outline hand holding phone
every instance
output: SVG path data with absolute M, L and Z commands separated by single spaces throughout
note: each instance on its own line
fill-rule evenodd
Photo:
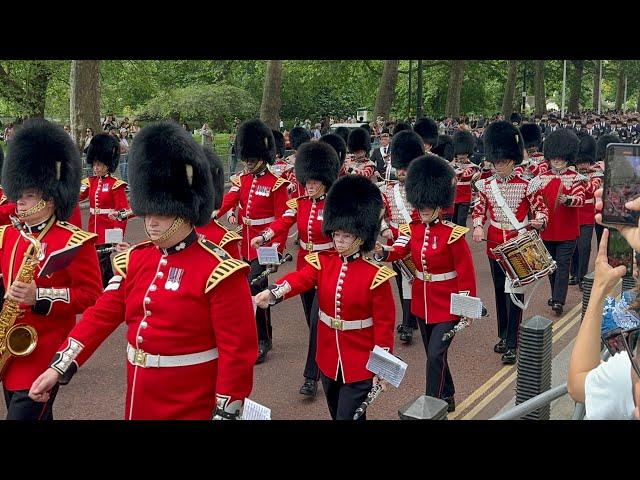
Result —
M 638 226 L 638 221 L 640 217 L 640 212 L 626 208 L 624 204 L 640 197 L 640 147 L 629 144 L 613 143 L 607 146 L 605 159 L 602 219 L 603 223 L 618 225 L 627 225 Z
M 609 265 L 614 268 L 621 265 L 625 266 L 627 276 L 631 276 L 633 273 L 634 255 L 634 251 L 627 241 L 618 230 L 614 228 L 610 228 L 607 249 L 607 257 Z

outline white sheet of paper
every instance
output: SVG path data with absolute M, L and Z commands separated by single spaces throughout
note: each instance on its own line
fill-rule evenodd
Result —
M 277 248 L 276 244 L 271 246 L 264 246 L 257 248 L 257 253 L 260 266 L 261 265 L 277 264 L 279 261 Z
M 113 229 L 105 229 L 105 243 L 122 243 L 123 239 L 123 232 L 121 228 L 115 228 Z
M 242 415 L 242 420 L 271 420 L 271 411 L 270 409 L 247 398 L 245 398 Z
M 366 366 L 367 369 L 397 388 L 403 380 L 406 370 L 407 364 L 387 351 L 376 345 L 370 353 L 369 359 Z
M 509 277 L 505 277 L 505 292 L 506 294 L 513 293 L 515 294 L 524 293 L 524 287 L 514 287 L 511 282 L 511 280 Z
M 450 312 L 453 315 L 458 315 L 474 319 L 480 318 L 482 315 L 482 302 L 480 298 L 461 294 L 451 293 Z

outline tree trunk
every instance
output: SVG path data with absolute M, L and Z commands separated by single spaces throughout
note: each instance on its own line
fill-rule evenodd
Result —
M 640 112 L 640 93 L 639 91 L 638 96 L 636 110 L 636 112 Z
M 616 92 L 615 109 L 619 111 L 622 107 L 624 95 L 625 76 L 624 67 L 622 62 L 619 67 L 618 74 Z
M 569 100 L 568 113 L 575 114 L 579 113 L 579 107 L 581 88 L 584 69 L 584 60 L 579 60 L 577 61 L 571 61 L 574 67 L 573 76 L 572 74 L 570 85 L 570 96 Z
M 399 60 L 385 60 L 376 98 L 373 115 L 376 120 L 378 116 L 382 116 L 386 120 L 390 119 L 389 118 L 395 94 L 395 88 L 397 83 Z
M 514 97 L 516 84 L 517 62 L 516 60 L 508 60 L 508 72 L 502 106 L 502 114 L 504 118 L 508 121 L 509 117 L 512 112 L 514 101 Z
M 465 60 L 453 60 L 451 63 L 451 67 L 450 76 L 445 109 L 445 116 L 454 118 L 460 114 L 460 99 L 464 76 Z
M 73 60 L 71 65 L 70 80 L 70 124 L 72 135 L 77 146 L 81 152 L 84 148 L 84 134 L 87 128 L 91 128 L 96 135 L 101 131 L 100 112 L 100 93 L 99 64 L 99 60 Z
M 279 130 L 279 114 L 281 106 L 281 85 L 283 60 L 270 60 L 267 61 L 260 114 L 260 119 L 268 125 L 272 129 Z
M 546 97 L 544 77 L 545 60 L 536 60 L 535 63 L 534 87 L 535 103 L 535 113 L 538 115 L 542 115 L 546 113 Z
M 415 119 L 417 120 L 423 117 L 423 65 L 422 60 L 417 60 L 417 96 L 416 115 Z
M 595 68 L 594 75 L 593 90 L 592 103 L 592 108 L 597 112 L 599 105 L 600 78 L 600 74 L 601 60 L 594 61 L 594 70 Z

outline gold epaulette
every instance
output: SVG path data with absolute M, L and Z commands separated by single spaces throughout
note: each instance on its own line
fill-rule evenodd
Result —
M 205 288 L 205 294 L 210 291 L 224 279 L 240 269 L 249 268 L 249 265 L 243 261 L 231 258 L 228 258 L 217 265 L 217 266 L 210 275 Z
M 297 210 L 298 207 L 297 202 L 298 198 L 294 198 L 287 201 L 286 204 L 288 208 L 293 210 Z
M 58 220 L 56 223 L 61 227 L 62 227 L 70 231 L 75 233 L 77 231 L 81 229 L 75 225 L 65 221 Z
M 127 184 L 128 183 L 122 180 L 119 179 L 113 184 L 112 189 L 112 190 L 120 187 L 121 186 L 126 186 Z
M 228 243 L 232 241 L 241 241 L 242 237 L 234 231 L 232 230 L 227 230 L 227 231 L 220 241 L 218 243 L 220 247 L 223 247 Z
M 311 265 L 318 270 L 322 269 L 321 268 L 318 252 L 314 252 L 305 256 L 304 259 Z
M 226 251 L 222 249 L 220 245 L 210 241 L 205 238 L 200 238 L 197 243 L 208 252 L 210 253 L 219 260 L 223 261 L 231 258 Z
M 90 183 L 89 178 L 84 178 L 81 183 L 81 184 L 86 186 L 87 187 L 91 186 L 90 185 Z
M 152 242 L 148 241 L 144 241 L 140 243 L 132 246 L 124 252 L 119 253 L 114 256 L 112 260 L 112 264 L 116 273 L 124 278 L 126 278 L 128 266 L 129 261 L 131 252 L 135 249 L 144 246 L 152 245 Z
M 83 243 L 90 239 L 97 238 L 97 234 L 84 231 L 85 230 L 77 229 L 72 235 L 67 242 L 66 246 L 78 245 Z
M 467 228 L 445 220 L 441 222 L 447 226 L 453 229 L 450 234 L 447 244 L 452 244 L 460 238 L 464 237 L 465 234 L 471 229 Z
M 1 226 L 0 227 L 0 248 L 2 247 L 3 243 L 3 239 L 6 228 L 10 226 L 11 225 L 3 225 Z
M 370 287 L 370 291 L 376 288 L 382 284 L 386 281 L 395 276 L 396 276 L 396 272 L 391 269 L 387 267 L 382 265 L 378 265 L 371 261 L 365 258 L 371 264 L 378 267 L 378 270 L 374 278 Z
M 411 236 L 411 230 L 410 225 L 405 223 L 406 224 L 400 224 L 398 229 L 401 234 L 407 236 Z
M 281 177 L 279 177 L 274 185 L 272 189 L 272 191 L 275 191 L 283 185 L 291 183 L 289 181 Z
M 240 176 L 238 175 L 234 175 L 230 177 L 230 181 L 234 186 L 241 187 L 241 183 Z

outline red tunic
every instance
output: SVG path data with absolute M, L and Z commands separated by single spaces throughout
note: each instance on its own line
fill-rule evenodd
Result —
M 202 227 L 197 227 L 196 231 L 207 239 L 221 247 L 232 257 L 237 259 L 241 259 L 240 250 L 240 243 L 243 238 L 234 231 L 228 229 L 213 218 L 208 224 Z
M 478 201 L 472 213 L 474 227 L 483 226 L 487 218 L 490 223 L 487 232 L 487 254 L 490 259 L 496 259 L 491 249 L 517 236 L 518 232 L 513 226 L 498 204 L 491 187 L 492 178 L 478 180 L 475 185 L 478 192 Z M 549 213 L 540 190 L 540 186 L 518 175 L 513 174 L 504 179 L 495 176 L 500 192 L 519 223 L 528 223 L 529 213 L 535 218 L 547 222 Z
M 397 181 L 389 181 L 385 182 L 380 182 L 377 184 L 381 191 L 385 209 L 384 220 L 382 226 L 382 231 L 389 227 L 393 234 L 395 240 L 399 235 L 399 230 L 400 225 L 409 223 L 414 220 L 419 220 L 419 214 L 409 203 L 406 199 L 406 192 L 404 184 Z M 393 244 L 393 240 L 388 240 L 387 245 Z
M 472 296 L 476 296 L 476 286 L 475 271 L 472 255 L 464 236 L 469 229 L 449 222 L 436 219 L 429 226 L 418 220 L 402 227 L 402 234 L 396 241 L 386 260 L 390 262 L 399 260 L 411 253 L 411 258 L 421 274 L 455 274 L 454 278 L 438 281 L 424 281 L 416 277 L 412 283 L 411 313 L 431 324 L 457 320 L 460 318 L 450 314 L 450 294 L 465 292 Z
M 276 177 L 273 173 L 266 169 L 256 175 L 252 174 L 242 174 L 238 176 L 232 177 L 232 186 L 229 191 L 224 197 L 222 205 L 217 215 L 219 217 L 228 211 L 239 207 L 239 211 L 237 216 L 238 224 L 242 225 L 242 235 L 241 254 L 244 259 L 251 261 L 257 257 L 257 251 L 250 244 L 250 240 L 261 233 L 265 229 L 277 218 L 283 215 L 287 208 L 286 204 L 288 200 L 287 188 L 288 182 L 284 179 Z M 278 250 L 282 253 L 286 245 L 287 235 L 283 233 L 274 237 L 273 242 L 279 242 Z
M 480 170 L 478 166 L 470 162 L 461 163 L 455 164 L 456 176 L 457 181 L 455 195 L 454 204 L 466 203 L 470 203 L 472 198 L 472 193 L 471 182 L 474 175 Z
M 10 216 L 15 216 L 16 204 L 13 202 L 9 202 L 6 196 L 2 187 L 0 185 L 0 225 L 11 224 Z
M 567 241 L 576 239 L 580 234 L 579 209 L 584 204 L 585 194 L 585 189 L 588 179 L 575 171 L 572 167 L 567 167 L 557 174 L 550 170 L 534 178 L 531 183 L 542 190 L 545 202 L 549 210 L 549 221 L 541 236 L 544 241 Z M 571 201 L 569 206 L 558 203 L 559 194 L 569 195 Z
M 335 319 L 347 321 L 373 319 L 372 326 L 355 330 L 340 330 L 332 328 L 322 321 L 318 321 L 316 362 L 323 374 L 335 380 L 341 367 L 343 383 L 352 383 L 372 378 L 373 374 L 366 367 L 370 352 L 375 345 L 393 350 L 395 317 L 395 304 L 389 279 L 396 275 L 391 269 L 364 258 L 358 253 L 346 259 L 335 252 L 315 252 L 305 257 L 306 262 L 300 270 L 287 274 L 278 281 L 277 285 L 289 284 L 291 290 L 285 295 L 285 299 L 317 287 L 320 316 L 326 315 Z
M 603 172 L 599 170 L 588 172 L 588 177 L 589 179 L 586 185 L 585 192 L 585 201 L 583 206 L 579 208 L 579 225 L 593 225 L 595 221 L 594 219 L 595 215 L 594 192 L 602 186 L 603 176 Z
M 45 258 L 41 260 L 34 276 L 37 289 L 37 301 L 34 307 L 23 306 L 26 315 L 16 322 L 31 325 L 37 330 L 38 340 L 35 350 L 28 356 L 11 358 L 5 371 L 3 381 L 5 388 L 12 391 L 29 389 L 34 380 L 48 367 L 58 347 L 76 323 L 76 316 L 95 303 L 102 291 L 101 277 L 96 252 L 94 247 L 95 235 L 81 230 L 66 222 L 57 221 L 54 216 L 42 224 L 43 228 L 33 227 L 35 237 L 40 240 Z M 2 271 L 4 287 L 8 290 L 8 284 L 13 282 L 18 274 L 25 252 L 30 243 L 22 237 L 15 227 L 7 225 L 0 227 L 0 267 Z M 67 246 L 81 244 L 70 264 L 65 268 L 54 272 L 49 276 L 39 278 L 38 273 L 50 254 Z M 56 289 L 55 292 L 44 289 Z
M 228 399 L 228 403 L 241 402 L 252 392 L 253 366 L 257 357 L 257 335 L 251 297 L 246 277 L 248 267 L 246 263 L 231 258 L 215 245 L 205 240 L 198 239 L 181 250 L 165 251 L 145 242 L 115 256 L 112 264 L 117 273 L 96 304 L 85 311 L 83 318 L 59 347 L 58 363 L 54 361 L 53 367 L 59 366 L 65 353 L 70 357 L 62 367 L 63 372 L 73 359 L 80 367 L 107 337 L 124 321 L 127 327 L 126 337 L 129 344 L 149 354 L 168 356 L 192 354 L 218 348 L 218 358 L 194 365 L 156 368 L 139 366 L 127 361 L 126 419 L 211 419 L 216 406 L 216 396 Z M 71 340 L 78 342 L 84 348 L 74 351 Z M 173 280 L 173 288 L 166 282 Z
M 125 182 L 109 175 L 102 177 L 97 176 L 86 178 L 82 181 L 80 200 L 89 199 L 90 213 L 88 224 L 88 230 L 98 235 L 97 243 L 101 244 L 105 243 L 105 229 L 121 228 L 124 236 L 127 220 L 122 221 L 112 220 L 108 218 L 109 213 L 116 212 L 123 209 L 129 209 L 129 204 L 125 193 L 126 182 Z
M 281 177 L 290 182 L 287 188 L 290 198 L 297 198 L 305 194 L 305 186 L 298 182 L 295 174 L 295 170 L 294 166 L 295 162 L 295 155 L 291 155 L 285 159 L 278 160 L 270 169 L 277 177 Z

